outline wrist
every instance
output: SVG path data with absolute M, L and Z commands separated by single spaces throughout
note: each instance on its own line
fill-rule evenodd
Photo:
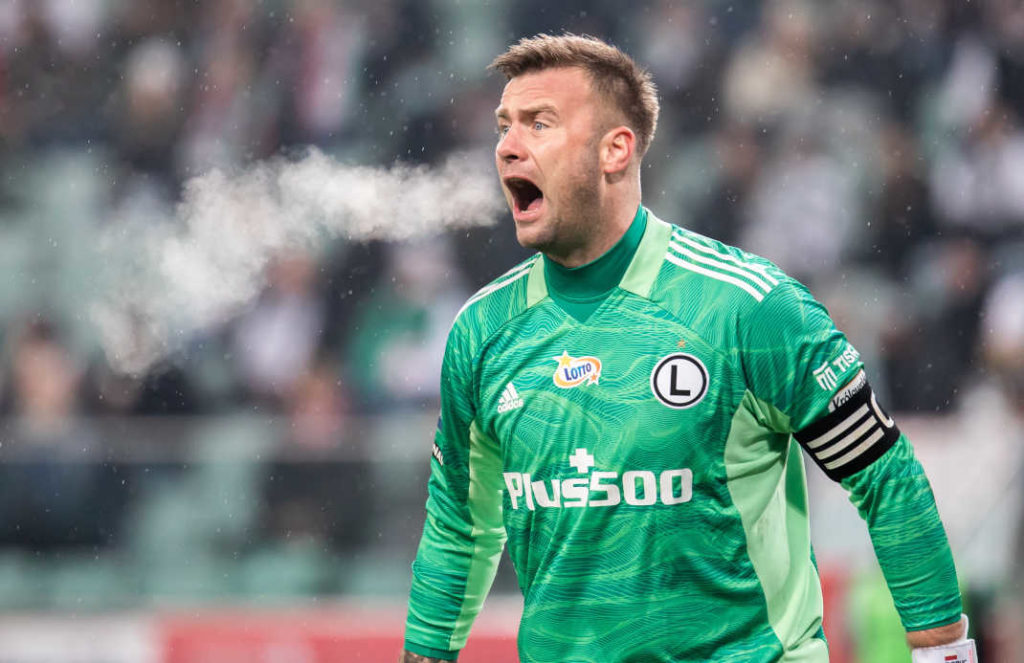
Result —
M 944 625 L 911 631 L 907 631 L 906 638 L 908 646 L 912 648 L 921 648 L 939 646 L 967 638 L 967 617 L 961 614 L 960 619 Z
M 969 622 L 966 615 L 962 615 L 960 620 L 949 625 L 928 630 L 907 633 L 907 641 L 911 644 L 912 663 L 978 663 L 978 659 L 974 640 L 967 637 Z

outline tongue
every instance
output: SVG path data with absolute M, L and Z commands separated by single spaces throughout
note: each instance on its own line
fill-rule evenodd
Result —
M 538 196 L 529 203 L 525 209 L 528 211 L 536 210 L 541 204 L 544 196 Z

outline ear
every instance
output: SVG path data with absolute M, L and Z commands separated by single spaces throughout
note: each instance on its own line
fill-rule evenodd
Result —
M 623 172 L 631 164 L 636 148 L 636 135 L 629 127 L 621 125 L 610 130 L 602 137 L 599 147 L 599 154 L 602 170 L 605 174 L 611 175 Z

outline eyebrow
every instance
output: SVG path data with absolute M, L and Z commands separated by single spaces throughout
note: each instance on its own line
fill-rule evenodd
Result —
M 527 106 L 519 110 L 520 115 L 535 116 L 545 112 L 551 113 L 557 116 L 558 112 L 554 105 L 542 102 L 532 106 Z M 510 117 L 509 111 L 505 107 L 500 107 L 495 110 L 495 115 L 496 119 L 506 119 Z

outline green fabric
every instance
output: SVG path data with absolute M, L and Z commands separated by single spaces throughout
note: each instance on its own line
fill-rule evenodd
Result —
M 644 234 L 635 252 L 633 260 L 622 277 L 619 287 L 642 298 L 648 298 L 652 287 L 662 266 L 672 232 L 672 226 L 662 222 L 653 222 L 649 223 L 645 222 Z
M 811 551 L 805 475 L 799 446 L 791 443 L 788 435 L 780 435 L 758 422 L 759 414 L 774 408 L 759 402 L 748 392 L 733 418 L 724 456 L 732 499 L 742 519 L 749 557 L 764 591 L 768 619 L 783 648 L 782 661 L 827 661 L 827 648 L 823 639 L 818 637 L 822 624 L 823 599 L 820 581 Z M 772 411 L 772 416 L 784 426 L 787 418 L 784 413 Z M 787 453 L 767 453 L 763 446 L 789 449 Z M 771 465 L 763 465 L 766 459 L 772 459 Z
M 549 295 L 564 310 L 579 321 L 585 321 L 617 287 L 630 264 L 644 234 L 647 222 L 647 211 L 641 206 L 637 211 L 628 229 L 612 248 L 596 259 L 579 267 L 567 268 L 544 256 L 544 274 Z
M 413 571 L 406 636 L 409 643 L 440 650 L 458 649 L 506 540 L 495 524 L 500 517 L 524 599 L 518 650 L 521 662 L 612 661 L 828 661 L 821 628 L 821 596 L 809 540 L 807 495 L 799 449 L 791 434 L 828 413 L 832 397 L 862 367 L 848 341 L 809 293 L 767 261 L 650 217 L 620 284 L 583 321 L 568 315 L 552 296 L 543 261 L 532 257 L 474 295 L 453 324 L 442 370 L 442 406 L 428 490 L 427 519 Z M 954 577 L 932 580 L 904 577 L 893 589 L 909 623 L 923 623 L 950 607 L 945 597 L 958 596 Z M 884 487 L 865 490 L 862 503 L 889 510 L 887 479 L 909 471 L 902 456 L 862 481 Z M 943 606 L 904 600 L 923 589 Z M 880 524 L 911 515 L 897 511 L 874 517 Z M 912 545 L 912 529 L 898 545 Z M 827 381 L 820 368 L 835 366 Z
M 878 560 L 905 630 L 921 630 L 950 624 L 960 620 L 962 605 L 953 558 L 928 480 L 905 435 L 901 435 L 897 443 L 872 465 L 842 481 L 841 485 L 850 493 L 850 498 L 867 524 Z
M 467 575 L 465 595 L 461 612 L 457 618 L 449 649 L 458 650 L 464 647 L 470 628 L 492 584 L 497 568 L 498 559 L 493 551 L 504 546 L 505 534 L 501 518 L 502 489 L 501 482 L 502 464 L 498 445 L 481 432 L 474 421 L 470 431 L 469 494 L 468 498 L 473 526 L 471 536 L 477 545 L 473 553 Z

